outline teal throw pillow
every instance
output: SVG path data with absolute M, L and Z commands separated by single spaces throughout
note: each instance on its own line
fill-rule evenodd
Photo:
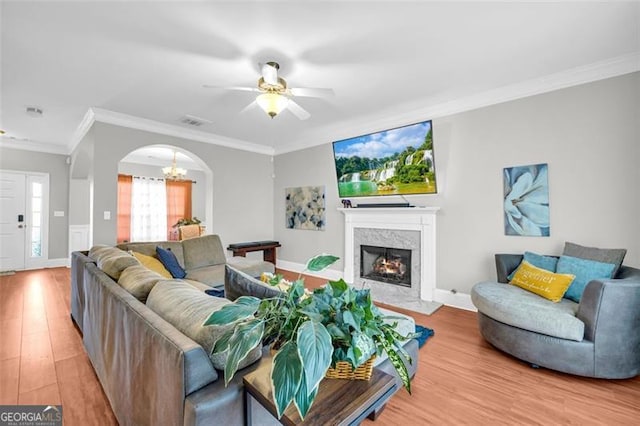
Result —
M 616 264 L 606 263 L 563 255 L 559 259 L 557 265 L 556 272 L 572 274 L 576 277 L 565 294 L 564 297 L 579 303 L 583 293 L 587 285 L 591 280 L 598 279 L 608 279 L 612 278 L 617 266 Z
M 539 268 L 546 270 L 550 272 L 556 272 L 556 267 L 558 262 L 558 258 L 556 257 L 540 255 L 532 252 L 525 251 L 523 258 L 523 260 L 528 262 L 533 265 Z M 519 267 L 518 267 L 507 277 L 510 282 L 512 280 Z
M 182 278 L 186 277 L 186 273 L 179 263 L 174 253 L 169 249 L 164 249 L 161 247 L 157 246 L 156 249 L 157 256 L 160 261 L 168 271 L 169 271 L 173 278 Z

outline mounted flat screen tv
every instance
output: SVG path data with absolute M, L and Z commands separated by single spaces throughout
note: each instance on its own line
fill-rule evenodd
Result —
M 434 163 L 432 121 L 425 121 L 419 123 L 352 138 L 333 142 L 334 159 L 338 182 L 339 196 L 343 198 L 373 196 L 422 194 L 435 194 L 437 189 Z

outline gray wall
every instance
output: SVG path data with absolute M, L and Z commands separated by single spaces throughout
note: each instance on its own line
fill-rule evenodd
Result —
M 67 156 L 63 155 L 20 150 L 3 147 L 0 156 L 0 169 L 28 172 L 48 173 L 50 189 L 49 198 L 49 230 L 48 255 L 49 259 L 60 259 L 68 257 L 67 247 L 68 243 L 68 216 L 69 174 L 69 167 L 66 163 Z M 54 217 L 53 211 L 64 211 L 65 215 L 61 217 Z
M 147 145 L 177 146 L 194 154 L 210 167 L 213 173 L 212 186 L 212 212 L 211 223 L 207 223 L 207 232 L 219 234 L 224 245 L 232 242 L 273 238 L 273 185 L 272 178 L 273 168 L 270 156 L 259 154 L 158 134 L 101 123 L 94 123 L 87 144 L 93 143 L 92 166 L 90 171 L 93 194 L 93 244 L 115 244 L 116 236 L 117 177 L 119 161 L 130 152 Z M 112 220 L 103 220 L 103 211 L 111 211 Z M 74 153 L 84 149 L 84 139 Z
M 196 217 L 203 221 L 206 215 L 205 209 L 206 197 L 206 177 L 204 172 L 196 170 L 187 169 L 187 176 L 190 180 L 197 181 L 192 186 L 192 216 Z M 134 163 L 130 163 L 120 162 L 118 169 L 119 173 L 127 174 L 137 176 L 163 178 L 162 168 L 158 166 Z
M 561 253 L 565 240 L 592 246 L 628 248 L 625 264 L 640 266 L 640 192 L 637 187 L 640 182 L 640 73 L 634 73 L 433 120 L 435 157 L 439 189 L 439 195 L 406 197 L 415 205 L 441 206 L 437 221 L 437 288 L 468 293 L 475 282 L 495 276 L 493 253 L 533 251 L 552 254 Z M 326 251 L 344 257 L 344 233 L 343 216 L 335 210 L 339 206 L 331 143 L 321 146 L 277 156 L 275 160 L 274 211 L 274 234 L 283 245 L 278 254 L 282 260 L 303 263 L 313 254 Z M 509 237 L 504 235 L 502 204 L 502 168 L 545 162 L 549 164 L 551 237 Z M 325 232 L 286 230 L 284 224 L 284 189 L 289 186 L 326 185 L 327 227 Z M 364 202 L 401 200 L 391 196 L 386 199 L 358 199 Z M 342 264 L 333 268 L 341 270 Z

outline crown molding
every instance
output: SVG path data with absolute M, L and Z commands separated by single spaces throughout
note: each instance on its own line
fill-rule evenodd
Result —
M 85 114 L 82 120 L 79 124 L 75 131 L 73 136 L 68 146 L 68 154 L 72 153 L 85 136 L 95 121 L 95 114 L 93 109 L 89 108 Z
M 377 131 L 430 119 L 438 118 L 549 92 L 640 71 L 640 51 L 629 54 L 533 79 L 501 87 L 451 101 L 420 108 L 416 102 L 403 107 L 395 105 L 392 109 L 359 120 L 340 124 L 304 134 L 295 141 L 290 141 L 285 145 L 275 148 L 275 156 L 312 147 Z M 398 114 L 398 109 L 411 112 Z M 421 104 L 428 104 L 429 100 L 425 100 Z
M 94 117 L 94 121 L 109 124 L 171 136 L 181 138 L 197 141 L 230 148 L 268 155 L 273 155 L 274 151 L 272 147 L 252 143 L 241 140 L 195 130 L 187 129 L 174 125 L 163 123 L 153 120 L 107 110 L 99 108 L 91 108 Z
M 8 140 L 5 138 L 0 138 L 0 150 L 5 148 L 47 153 L 51 154 L 68 155 L 67 149 L 65 146 L 47 143 L 43 143 L 24 140 Z

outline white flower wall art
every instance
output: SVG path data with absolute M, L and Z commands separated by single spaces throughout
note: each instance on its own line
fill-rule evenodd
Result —
M 548 181 L 548 163 L 532 165 L 503 168 L 504 202 L 504 219 L 505 235 L 528 236 L 550 236 Z
M 324 231 L 326 222 L 325 215 L 325 186 L 310 186 L 306 187 L 285 188 L 286 196 L 286 228 L 290 229 L 313 230 Z

